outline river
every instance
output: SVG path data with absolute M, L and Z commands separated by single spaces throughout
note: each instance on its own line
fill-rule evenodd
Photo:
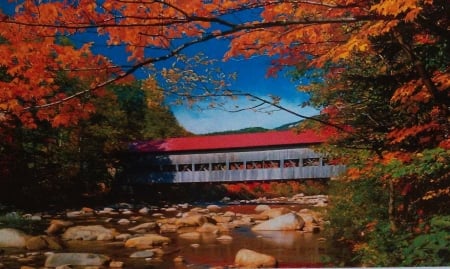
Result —
M 137 250 L 133 248 L 125 248 L 123 242 L 115 240 L 109 241 L 92 241 L 74 240 L 66 242 L 64 252 L 83 252 L 103 254 L 108 255 L 112 260 L 124 262 L 123 268 L 131 269 L 158 268 L 164 269 L 179 268 L 234 268 L 233 263 L 237 252 L 244 248 L 273 256 L 278 260 L 278 268 L 322 267 L 321 258 L 326 251 L 325 240 L 321 232 L 316 233 L 300 231 L 252 231 L 250 226 L 242 225 L 230 230 L 227 234 L 232 237 L 232 240 L 222 241 L 217 241 L 217 235 L 212 233 L 202 233 L 199 239 L 182 239 L 178 233 L 167 233 L 163 235 L 171 238 L 171 243 L 162 247 L 166 254 L 161 257 L 153 257 L 148 259 L 138 258 L 129 258 L 130 254 Z M 118 225 L 116 221 L 124 216 L 101 216 L 96 214 L 88 217 L 73 218 L 74 225 L 90 225 L 99 224 L 106 227 L 115 229 L 121 233 L 129 233 L 128 228 L 139 223 L 154 221 L 162 216 L 153 213 L 163 213 L 165 218 L 170 218 L 180 213 L 181 209 L 171 212 L 166 212 L 162 209 L 156 210 L 145 216 L 127 215 L 128 219 L 137 219 L 128 225 Z M 43 266 L 45 260 L 44 251 L 37 254 L 27 262 L 11 259 L 15 255 L 27 255 L 25 250 L 15 249 L 7 249 L 0 259 L 0 263 L 4 264 L 5 268 L 19 268 L 23 265 L 32 266 L 32 268 L 38 268 Z M 219 212 L 234 212 L 238 214 L 247 214 L 254 213 L 256 204 L 241 204 L 237 205 L 222 205 Z M 305 205 L 293 204 L 271 204 L 272 208 L 285 207 L 297 213 Z M 174 263 L 175 257 L 183 257 L 183 263 Z M 190 205 L 185 211 L 194 206 Z M 186 228 L 187 230 L 196 228 Z

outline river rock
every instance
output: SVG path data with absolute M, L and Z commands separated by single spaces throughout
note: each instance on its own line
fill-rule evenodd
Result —
M 200 226 L 207 222 L 207 221 L 206 217 L 200 214 L 195 214 L 191 215 L 188 215 L 181 218 L 177 219 L 175 224 L 179 227 L 188 226 Z
M 130 231 L 139 233 L 143 233 L 147 232 L 156 228 L 157 226 L 156 222 L 146 222 L 148 223 L 143 223 L 128 229 Z
M 234 262 L 237 267 L 252 268 L 272 268 L 276 267 L 277 263 L 277 260 L 272 256 L 247 249 L 242 249 L 237 252 Z
M 105 255 L 90 253 L 55 253 L 48 256 L 45 262 L 45 267 L 56 267 L 64 265 L 83 266 L 100 266 L 110 261 L 109 257 Z
M 233 239 L 231 236 L 227 235 L 222 235 L 218 237 L 217 236 L 216 240 L 224 242 L 222 241 L 232 241 Z
M 236 217 L 236 213 L 231 211 L 225 211 L 227 212 L 223 213 L 223 216 L 228 217 Z
M 131 221 L 127 219 L 123 218 L 121 219 L 116 222 L 120 225 L 126 225 L 130 224 Z
M 254 210 L 257 212 L 261 212 L 266 211 L 271 209 L 272 208 L 268 205 L 264 204 L 259 204 L 261 205 L 257 205 Z
M 66 228 L 71 226 L 75 224 L 74 223 L 70 221 L 58 220 L 59 219 L 54 219 L 50 221 L 50 225 L 49 226 L 45 232 L 50 235 L 54 235 L 61 232 L 66 229 Z
M 110 268 L 123 268 L 124 262 L 120 261 L 111 261 L 109 265 Z
M 1 229 L 0 230 L 0 247 L 11 247 L 24 248 L 26 245 L 27 240 L 31 237 L 30 236 L 19 230 L 11 228 L 3 228 Z
M 252 220 L 256 221 L 267 220 L 269 219 L 269 216 L 264 214 L 253 214 L 249 216 L 253 219 Z
M 252 227 L 252 230 L 257 231 L 262 231 L 267 230 L 276 231 L 299 230 L 304 227 L 304 222 L 302 218 L 296 214 L 292 213 L 288 213 L 268 220 L 258 224 Z
M 151 250 L 141 250 L 143 251 L 138 251 L 131 254 L 130 257 L 131 258 L 147 258 L 152 257 L 154 256 L 154 252 Z
M 303 231 L 307 232 L 311 232 L 315 233 L 320 231 L 320 227 L 318 224 L 318 222 L 311 212 L 303 212 L 297 214 L 303 219 L 305 223 L 303 229 Z
M 144 248 L 151 247 L 155 245 L 160 245 L 166 243 L 170 243 L 170 238 L 156 234 L 147 234 L 145 235 L 136 237 L 128 239 L 125 243 L 125 247 L 129 247 Z
M 179 237 L 186 239 L 192 240 L 196 240 L 200 239 L 201 235 L 199 232 L 185 232 L 187 233 L 183 233 L 179 234 Z
M 209 223 L 204 223 L 203 225 L 196 229 L 197 232 L 204 233 L 213 233 L 215 234 L 219 232 L 219 227 L 213 224 Z
M 145 207 L 141 208 L 138 212 L 141 214 L 147 214 L 151 211 L 150 210 L 148 207 Z
M 122 233 L 124 234 L 120 234 L 116 236 L 115 235 L 115 240 L 124 241 L 125 241 L 131 238 L 132 236 L 133 235 L 126 233 Z
M 159 230 L 160 233 L 172 233 L 177 232 L 178 228 L 178 226 L 174 224 L 166 223 L 164 223 L 160 225 Z
M 87 226 L 77 226 L 71 227 L 66 230 L 62 236 L 64 240 L 113 240 L 116 234 L 116 229 L 109 229 L 104 227 L 100 225 L 89 225 Z
M 253 223 L 253 219 L 249 216 L 244 216 L 238 219 L 233 220 L 231 223 L 232 226 L 237 227 L 248 226 L 252 224 Z
M 208 209 L 209 212 L 216 212 L 220 211 L 221 207 L 217 205 L 211 204 L 213 205 L 209 205 L 205 208 Z
M 288 213 L 292 211 L 291 210 L 287 208 L 283 207 L 279 207 L 281 208 L 272 208 L 264 211 L 259 214 L 262 216 L 267 216 L 270 218 L 274 218 Z
M 46 242 L 43 236 L 34 236 L 27 240 L 26 245 L 26 249 L 31 250 L 39 250 L 46 249 L 47 247 L 47 240 Z
M 235 218 L 231 216 L 219 215 L 215 215 L 217 216 L 212 216 L 212 220 L 213 218 L 215 222 L 220 223 L 226 223 L 230 222 Z
M 69 218 L 75 218 L 80 217 L 85 215 L 85 213 L 84 212 L 80 210 L 81 211 L 70 211 L 66 213 L 66 216 Z
M 62 248 L 61 244 L 59 243 L 57 238 L 42 235 L 40 236 L 34 236 L 28 239 L 26 243 L 26 249 L 34 251 L 47 249 L 56 250 L 61 250 Z
M 82 213 L 83 211 L 85 215 L 93 215 L 94 213 L 94 209 L 93 209 L 89 207 L 84 207 L 81 209 Z

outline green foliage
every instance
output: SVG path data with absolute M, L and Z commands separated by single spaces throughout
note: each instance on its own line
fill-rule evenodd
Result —
M 389 161 L 375 164 L 354 180 L 333 181 L 330 187 L 331 207 L 329 211 L 330 224 L 327 231 L 332 238 L 332 251 L 328 259 L 341 266 L 444 266 L 449 264 L 448 255 L 449 224 L 448 197 L 449 183 L 448 179 L 449 163 L 449 151 L 439 148 L 425 150 L 408 159 L 404 160 L 393 158 Z M 399 229 L 393 232 L 388 213 L 388 178 L 396 183 L 395 196 L 395 219 Z M 354 163 L 353 167 L 360 169 L 366 169 L 363 161 Z
M 125 148 L 128 141 L 153 137 L 164 137 L 178 135 L 184 131 L 167 108 L 148 108 L 146 100 L 146 94 L 141 88 L 141 84 L 137 82 L 129 85 L 117 85 L 106 90 L 100 94 L 86 96 L 86 100 L 95 105 L 95 111 L 86 119 L 80 120 L 77 125 L 65 127 L 52 127 L 48 122 L 36 120 L 36 128 L 30 129 L 15 123 L 16 128 L 9 128 L 7 124 L 0 125 L 0 196 L 1 202 L 27 208 L 42 207 L 51 204 L 58 206 L 69 206 L 75 203 L 79 203 L 88 195 L 102 195 L 109 190 L 121 168 L 118 155 Z M 55 82 L 68 93 L 78 92 L 84 89 L 84 83 L 74 78 L 68 78 L 62 72 Z
M 428 224 L 423 224 L 421 225 L 424 230 L 429 229 L 429 231 L 415 236 L 411 236 L 412 238 L 409 243 L 403 250 L 403 255 L 404 259 L 401 263 L 402 266 L 448 266 L 450 263 L 450 215 L 434 216 Z
M 25 218 L 17 212 L 12 212 L 0 215 L 0 228 L 12 228 L 20 230 L 28 234 L 37 234 L 42 233 L 42 229 L 43 231 L 47 225 L 46 221 L 39 220 L 33 220 Z

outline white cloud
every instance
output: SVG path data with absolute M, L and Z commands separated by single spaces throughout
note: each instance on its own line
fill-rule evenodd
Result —
M 278 127 L 285 124 L 301 120 L 298 116 L 292 114 L 285 111 L 275 111 L 270 114 L 248 110 L 234 113 L 220 110 L 207 110 L 201 111 L 191 110 L 185 107 L 177 107 L 173 109 L 174 113 L 180 124 L 186 128 L 189 131 L 196 134 L 204 134 L 208 133 L 235 130 L 251 127 L 263 127 L 269 129 Z M 283 107 L 305 116 L 311 116 L 319 113 L 316 109 L 309 107 L 302 108 L 299 105 L 301 101 L 283 100 L 280 102 Z M 252 104 L 245 100 L 242 100 L 237 103 L 241 107 L 248 106 Z

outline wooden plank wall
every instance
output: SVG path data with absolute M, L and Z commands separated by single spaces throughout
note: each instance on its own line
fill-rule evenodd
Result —
M 215 153 L 176 154 L 166 155 L 147 155 L 142 157 L 139 161 L 139 173 L 135 174 L 135 181 L 149 183 L 173 183 L 206 182 L 248 181 L 263 180 L 277 180 L 327 178 L 331 178 L 346 170 L 344 165 L 327 165 L 321 155 L 308 148 L 286 148 L 281 149 L 250 151 L 239 151 Z M 256 168 L 255 163 L 261 165 L 269 163 L 269 161 L 273 161 L 278 162 L 279 167 L 273 168 L 264 168 L 260 167 Z M 290 159 L 296 162 L 296 167 L 285 167 L 284 163 Z M 225 165 L 223 170 L 217 169 L 217 164 Z M 230 170 L 234 165 L 241 169 Z M 313 160 L 314 164 L 309 163 Z M 252 168 L 247 169 L 250 165 Z

